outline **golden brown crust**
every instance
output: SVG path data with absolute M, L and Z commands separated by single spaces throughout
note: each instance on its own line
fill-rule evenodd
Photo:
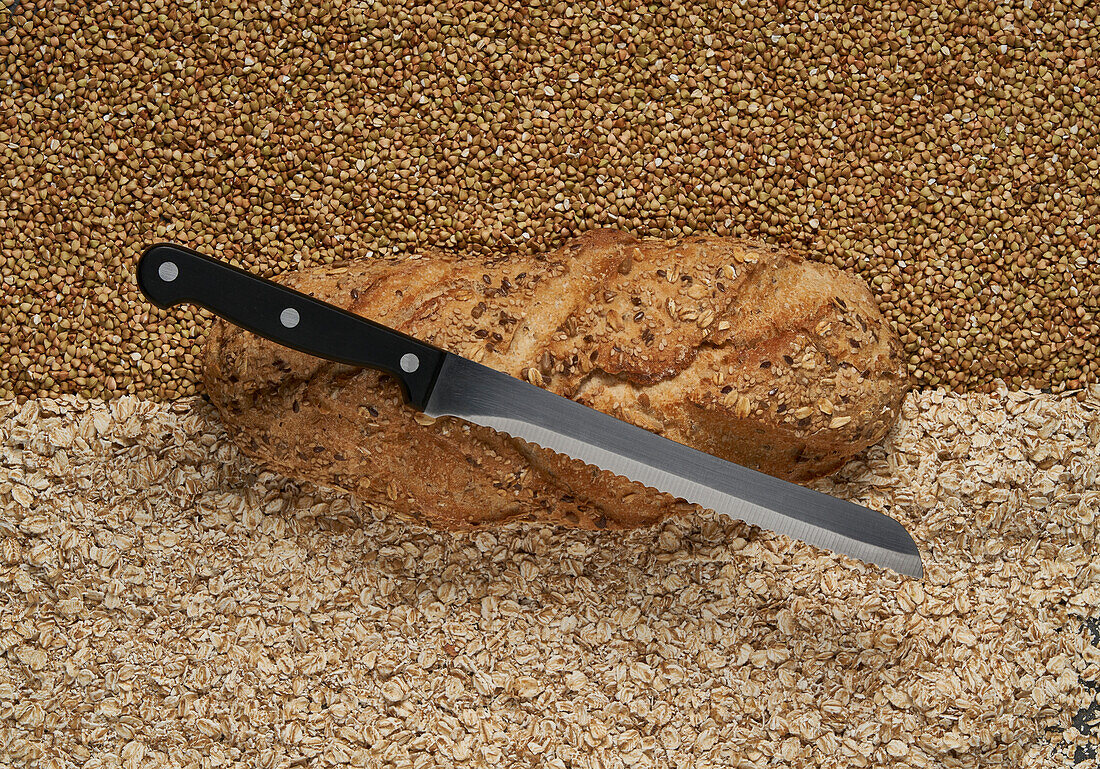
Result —
M 692 446 L 788 480 L 803 481 L 829 473 L 885 434 L 895 421 L 908 384 L 901 346 L 863 283 L 831 267 L 806 261 L 791 251 L 732 238 L 700 237 L 671 241 L 638 238 L 612 229 L 585 233 L 546 257 L 466 258 L 434 251 L 416 258 L 355 260 L 283 276 L 282 282 L 331 303 Z M 244 452 L 287 474 L 346 489 L 428 523 L 456 528 L 518 518 L 536 518 L 583 527 L 631 527 L 655 522 L 677 506 L 670 497 L 558 455 L 456 419 L 429 420 L 403 403 L 398 385 L 385 375 L 336 364 L 289 350 L 217 320 L 207 341 L 205 387 Z

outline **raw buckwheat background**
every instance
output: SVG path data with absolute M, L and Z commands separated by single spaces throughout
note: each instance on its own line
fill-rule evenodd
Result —
M 1100 34 L 1091 2 L 811 3 L 794 1 L 421 3 L 392 0 L 39 2 L 0 11 L 0 269 L 0 396 L 66 392 L 92 396 L 193 394 L 204 327 L 191 309 L 152 312 L 136 292 L 131 271 L 143 245 L 172 239 L 271 275 L 303 263 L 434 246 L 506 252 L 548 250 L 583 229 L 612 225 L 641 235 L 732 234 L 794 244 L 866 278 L 902 337 L 918 384 L 987 390 L 998 377 L 1013 387 L 1081 388 L 1100 372 L 1100 282 L 1096 257 L 1100 207 Z

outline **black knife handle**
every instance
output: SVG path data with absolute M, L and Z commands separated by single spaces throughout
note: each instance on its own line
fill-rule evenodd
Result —
M 139 288 L 153 304 L 164 309 L 183 302 L 199 305 L 243 328 L 278 343 L 312 355 L 352 365 L 384 370 L 400 380 L 410 405 L 423 410 L 446 352 L 438 348 L 279 284 L 181 246 L 162 243 L 148 247 L 139 260 L 137 274 Z

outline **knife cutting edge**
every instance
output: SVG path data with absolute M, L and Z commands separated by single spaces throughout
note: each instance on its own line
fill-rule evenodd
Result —
M 697 450 L 336 307 L 279 284 L 178 245 L 163 243 L 148 247 L 138 262 L 137 284 L 152 304 L 164 309 L 183 302 L 199 305 L 235 324 L 278 343 L 309 354 L 350 365 L 384 370 L 399 380 L 409 405 L 433 417 L 458 417 L 566 455 L 669 494 L 790 537 L 918 578 L 923 572 L 919 548 L 901 524 L 885 514 L 759 472 Z

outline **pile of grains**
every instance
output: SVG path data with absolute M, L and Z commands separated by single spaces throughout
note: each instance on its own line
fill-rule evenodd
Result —
M 336 494 L 262 471 L 236 453 L 209 406 L 199 399 L 164 406 L 125 397 L 108 404 L 67 398 L 0 404 L 0 762 L 17 766 L 407 766 L 744 767 L 769 766 L 1064 767 L 1091 739 L 1069 723 L 1095 694 L 1079 681 L 1100 675 L 1100 649 L 1091 644 L 1081 620 L 1099 604 L 1100 386 L 1084 401 L 1033 393 L 960 396 L 937 391 L 911 395 L 892 435 L 821 488 L 890 513 L 905 523 L 925 553 L 925 579 L 902 578 L 704 511 L 634 532 L 577 532 L 525 524 L 463 536 L 416 528 Z
M 866 278 L 902 335 L 916 382 L 953 389 L 989 388 L 998 376 L 1014 387 L 1082 388 L 1100 374 L 1100 282 L 1096 259 L 1100 206 L 1100 6 L 1083 0 L 922 4 L 888 0 L 875 6 L 781 0 L 644 3 L 637 0 L 412 3 L 399 0 L 260 2 L 224 0 L 15 3 L 0 15 L 0 397 L 61 392 L 102 397 L 141 392 L 169 398 L 193 394 L 204 327 L 189 308 L 164 315 L 142 302 L 131 277 L 140 248 L 161 238 L 178 241 L 268 274 L 341 258 L 441 246 L 470 250 L 542 251 L 594 226 L 615 226 L 641 235 L 732 234 L 794 244 Z

